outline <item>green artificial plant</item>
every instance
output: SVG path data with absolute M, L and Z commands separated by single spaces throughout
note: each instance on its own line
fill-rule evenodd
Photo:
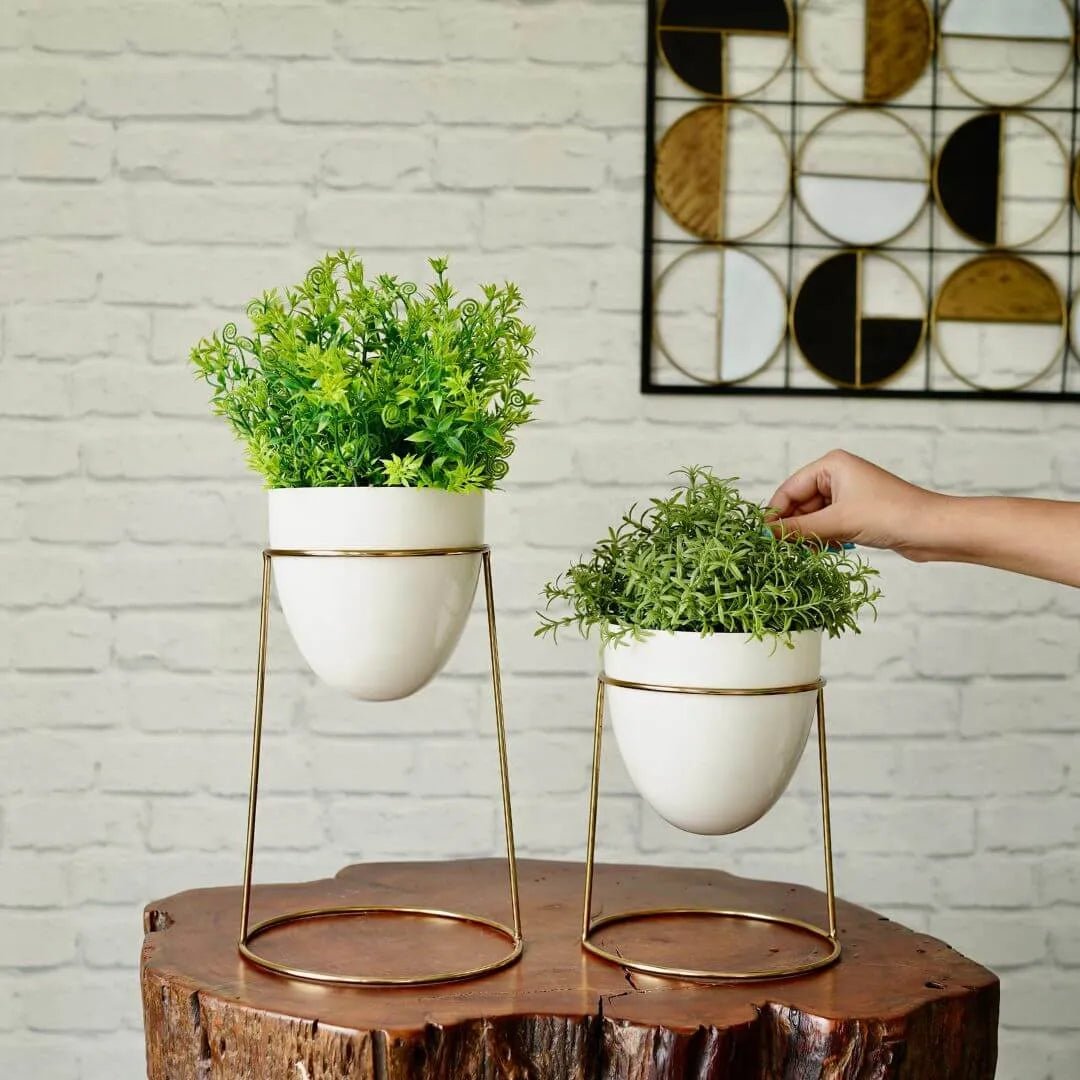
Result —
M 493 488 L 506 474 L 516 428 L 529 420 L 536 399 L 522 387 L 529 377 L 534 330 L 519 317 L 524 302 L 515 284 L 482 286 L 480 299 L 459 299 L 447 278 L 447 260 L 429 260 L 436 279 L 424 289 L 389 275 L 366 278 L 364 264 L 350 253 L 329 254 L 294 288 L 268 291 L 247 306 L 252 331 L 244 337 L 233 323 L 194 347 L 190 360 L 211 388 L 213 409 L 226 418 L 246 447 L 249 464 L 265 478 L 268 487 L 415 486 L 462 492 Z
M 706 467 L 688 467 L 677 471 L 682 481 L 667 498 L 654 498 L 642 513 L 633 506 L 587 557 L 573 564 L 544 589 L 548 611 L 555 605 L 568 609 L 562 614 L 542 614 L 538 636 L 573 624 L 585 637 L 596 627 L 603 642 L 642 637 L 646 631 L 691 631 L 704 635 L 723 632 L 742 633 L 759 640 L 772 637 L 791 645 L 790 635 L 796 631 L 821 629 L 834 637 L 846 631 L 858 632 L 857 615 L 881 596 L 871 581 L 877 572 L 854 553 L 793 536 L 776 536 L 770 508 L 742 499 L 732 479 L 719 479 Z

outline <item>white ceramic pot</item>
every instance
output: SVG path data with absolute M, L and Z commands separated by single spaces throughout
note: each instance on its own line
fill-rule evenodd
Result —
M 747 827 L 763 817 L 785 790 L 804 751 L 815 710 L 816 693 L 747 697 L 655 693 L 608 685 L 606 692 L 607 709 L 627 770 L 640 793 L 663 818 L 685 831 L 709 835 L 729 834 Z M 807 631 L 793 635 L 794 649 L 773 641 L 758 642 L 741 634 L 717 634 L 707 637 L 685 632 L 655 632 L 642 641 L 606 646 L 603 659 L 605 674 L 626 681 L 676 686 L 743 689 L 799 685 L 815 682 L 820 676 L 821 631 Z
M 300 652 L 317 675 L 328 684 L 365 700 L 393 700 L 409 696 L 430 681 L 448 661 L 462 633 L 476 591 L 481 555 L 447 557 L 395 558 L 274 558 L 273 570 L 281 607 Z M 269 491 L 269 535 L 272 548 L 311 550 L 346 549 L 396 550 L 478 546 L 484 542 L 484 493 L 455 494 L 433 489 L 358 487 L 276 489 Z

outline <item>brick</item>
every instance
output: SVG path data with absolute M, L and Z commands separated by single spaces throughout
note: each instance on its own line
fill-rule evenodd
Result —
M 86 494 L 77 489 L 65 487 L 59 490 L 51 486 L 47 493 L 31 492 L 25 497 L 23 507 L 25 518 L 25 536 L 34 540 L 90 544 L 112 542 L 120 539 L 124 533 L 123 510 L 121 500 L 114 494 Z
M 85 569 L 84 599 L 88 606 L 110 608 L 225 606 L 256 603 L 260 591 L 259 582 L 254 574 L 244 573 L 251 564 L 249 555 L 237 552 L 233 554 L 202 554 L 181 556 L 171 553 L 136 555 L 128 553 L 99 559 Z M 177 510 L 181 514 L 184 508 L 179 503 Z
M 143 937 L 142 921 L 138 912 L 125 909 L 118 910 L 99 910 L 94 913 L 93 920 L 82 928 L 79 940 L 80 955 L 87 968 L 119 968 L 130 969 L 132 957 L 140 954 Z
M 312 786 L 317 793 L 409 794 L 422 791 L 426 795 L 459 794 L 475 794 L 468 788 L 464 776 L 458 775 L 454 790 L 447 792 L 437 782 L 430 785 L 414 775 L 414 761 L 417 752 L 407 743 L 391 739 L 355 738 L 333 738 L 322 736 L 311 745 L 309 764 Z M 432 745 L 432 740 L 425 740 L 425 746 Z
M 249 116 L 267 109 L 272 102 L 272 81 L 268 71 L 237 64 L 209 63 L 198 65 L 182 65 L 164 61 L 157 63 L 115 62 L 87 74 L 87 104 L 92 115 L 107 117 L 149 116 L 168 117 L 203 116 Z
M 287 66 L 279 74 L 277 83 L 278 114 L 288 122 L 413 124 L 423 122 L 428 116 L 429 104 L 425 86 L 409 71 L 375 71 L 332 64 L 297 62 Z
M 625 224 L 626 216 L 609 195 L 537 195 L 498 194 L 484 202 L 481 245 L 489 249 L 512 248 L 524 246 L 601 246 L 630 240 Z
M 132 672 L 125 683 L 122 704 L 117 718 L 128 727 L 153 733 L 194 735 L 227 733 L 247 735 L 251 732 L 255 685 L 254 674 L 234 675 L 212 675 L 174 674 L 151 671 Z M 278 732 L 290 729 L 297 704 L 307 685 L 298 679 L 274 673 L 273 690 L 264 703 L 264 731 Z
M 197 125 L 155 122 L 125 122 L 117 133 L 117 166 L 122 175 L 138 178 L 150 176 L 182 181 L 218 181 L 229 183 L 289 184 L 309 182 L 318 174 L 321 138 L 315 134 L 275 124 L 249 121 L 239 128 L 234 125 L 218 126 L 211 122 Z
M 1038 972 L 1018 973 L 1011 978 L 1007 992 L 1002 995 L 1001 1020 L 1004 1025 L 1036 1029 L 1069 1029 L 1075 1025 L 1075 979 L 1069 973 Z
M 1074 703 L 1076 699 L 1076 688 L 1072 681 L 1062 679 L 1050 681 L 1024 680 L 1016 682 L 997 680 L 972 684 L 961 689 L 960 731 L 967 736 L 1019 732 L 1058 732 L 1075 730 Z
M 60 477 L 76 471 L 79 462 L 78 441 L 75 431 L 70 429 L 57 430 L 53 425 L 13 422 L 6 423 L 0 433 L 0 477 L 39 478 Z
M 70 395 L 67 382 L 62 371 L 43 369 L 38 365 L 13 362 L 0 369 L 0 415 L 25 418 L 46 419 L 65 416 L 71 412 Z
M 7 319 L 8 344 L 13 356 L 66 361 L 101 356 L 111 360 L 143 360 L 150 332 L 147 312 L 98 305 L 64 304 L 20 304 L 11 309 Z
M 299 705 L 298 720 L 317 735 L 390 736 L 444 735 L 473 731 L 474 717 L 481 709 L 481 694 L 487 694 L 487 688 L 470 681 L 440 679 L 433 685 L 404 700 L 384 703 L 365 703 L 331 691 L 317 683 L 307 691 Z
M 6 912 L 0 924 L 0 968 L 39 969 L 59 966 L 74 961 L 76 950 L 76 926 L 71 916 L 39 913 Z
M 11 1040 L 0 1040 L 0 1060 L 17 1062 L 27 1076 L 48 1076 L 50 1080 L 78 1080 L 81 1075 L 78 1062 L 73 1053 L 70 1058 L 57 1055 L 56 1039 L 30 1035 L 20 1032 Z
M 309 7 L 276 5 L 272 7 L 245 8 L 234 15 L 234 33 L 242 51 L 248 55 L 278 57 L 320 57 L 329 55 L 334 49 L 334 27 L 332 21 L 321 11 L 314 11 Z
M 904 854 L 945 855 L 969 854 L 975 850 L 975 808 L 957 801 L 907 800 L 890 800 L 886 802 L 858 797 L 849 798 L 836 794 L 832 799 L 834 843 L 839 850 L 874 853 L 889 850 Z
M 23 43 L 25 35 L 25 21 L 23 13 L 12 7 L 0 12 L 0 49 L 7 49 L 16 48 Z
M 26 179 L 102 180 L 110 173 L 114 130 L 110 124 L 78 118 L 57 120 L 35 117 L 33 123 L 17 127 L 11 134 L 12 155 L 16 174 Z
M 458 189 L 492 189 L 509 186 L 540 189 L 593 189 L 600 185 L 604 176 L 605 138 L 600 133 L 564 128 L 553 131 L 542 129 L 512 134 L 486 129 L 449 128 L 439 133 L 436 166 L 440 183 Z
M 198 544 L 222 544 L 230 535 L 230 519 L 227 494 L 219 491 L 196 491 L 188 485 L 178 490 L 134 490 L 123 500 L 123 507 L 125 531 L 131 538 L 141 542 L 159 544 L 193 543 Z
M 419 247 L 425 251 L 446 250 L 469 245 L 476 231 L 480 211 L 474 202 L 457 197 L 435 196 L 383 196 L 330 194 L 313 200 L 307 213 L 307 231 L 313 239 L 326 245 L 338 244 L 374 247 L 397 248 Z
M 533 9 L 524 34 L 525 54 L 538 61 L 587 67 L 615 63 L 623 59 L 637 59 L 638 44 L 646 30 L 640 19 L 626 18 L 623 14 L 601 9 L 578 10 L 573 16 L 573 31 L 568 33 L 568 12 L 562 7 Z
M 102 669 L 109 661 L 112 637 L 110 617 L 104 613 L 66 609 L 62 611 L 29 612 L 19 618 L 12 650 L 12 661 L 17 668 L 28 671 L 90 671 Z
M 121 235 L 127 230 L 127 211 L 123 193 L 116 187 L 63 185 L 65 186 L 23 184 L 16 188 L 9 202 L 10 217 L 6 215 L 5 235 L 10 238 L 46 237 L 105 238 Z
M 135 375 L 130 364 L 91 361 L 78 364 L 69 374 L 67 384 L 72 410 L 79 415 L 132 416 L 149 411 L 149 388 L 145 381 Z
M 1064 925 L 1060 929 L 1056 929 L 1051 932 L 1051 950 L 1056 961 L 1063 966 L 1072 968 L 1080 967 L 1080 930 L 1074 925 Z
M 438 10 L 440 36 L 447 56 L 453 60 L 518 60 L 524 52 L 524 13 L 515 5 L 494 5 L 459 2 L 449 6 L 441 4 Z
M 238 445 L 224 423 L 181 424 L 174 422 L 169 425 L 158 424 L 157 428 L 129 425 L 127 431 L 121 434 L 98 435 L 88 439 L 84 448 L 84 456 L 88 473 L 94 478 L 164 479 L 237 478 L 243 475 L 244 462 Z
M 977 623 L 970 619 L 940 618 L 919 625 L 916 660 L 917 670 L 923 676 L 958 677 L 979 675 L 1048 676 L 1072 674 L 1077 670 L 1077 657 L 1069 637 L 1070 622 L 1057 619 L 1018 616 L 991 624 Z M 1024 642 L 1024 648 L 1017 648 L 1020 641 Z
M 1080 799 L 1029 796 L 1024 799 L 997 799 L 979 809 L 979 830 L 980 846 L 987 850 L 1037 851 L 1080 842 Z
M 36 303 L 54 301 L 87 300 L 95 295 L 98 285 L 98 267 L 84 248 L 67 248 L 43 241 L 34 241 L 29 243 L 6 245 L 0 251 L 0 301 L 7 303 L 28 301 Z
M 951 745 L 929 742 L 912 743 L 900 749 L 896 788 L 909 796 L 982 797 L 1048 793 L 1063 790 L 1066 766 L 1059 749 L 1050 743 L 1008 738 L 993 738 L 976 742 L 969 740 Z
M 125 698 L 120 680 L 109 674 L 66 675 L 49 672 L 8 676 L 0 684 L 6 709 L 0 715 L 4 727 L 11 730 L 24 729 L 37 730 L 45 727 L 57 729 L 99 729 L 114 726 L 123 714 Z
M 60 605 L 72 602 L 80 595 L 82 580 L 81 566 L 74 558 L 54 555 L 12 553 L 4 561 L 5 579 L 4 599 L 6 603 L 14 607 L 27 607 L 43 605 Z
M 28 59 L 0 56 L 0 112 L 17 115 L 48 114 L 61 115 L 75 110 L 83 100 L 83 81 L 80 71 L 72 64 L 46 59 Z
M 372 796 L 330 799 L 326 812 L 332 842 L 343 846 L 350 856 L 368 859 L 426 856 L 442 858 L 490 856 L 496 854 L 496 815 L 494 801 L 482 798 L 434 799 L 415 799 L 403 805 L 400 800 Z
M 1039 860 L 1029 859 L 1025 856 L 981 853 L 976 861 L 965 858 L 954 858 L 935 860 L 930 868 L 936 896 L 939 903 L 950 908 L 1030 909 L 1037 903 L 1037 871 Z
M 938 487 L 964 493 L 1003 493 L 1030 494 L 1032 490 L 1052 483 L 1053 446 L 1049 439 L 1041 436 L 1010 436 L 1008 455 L 994 453 L 1000 446 L 1000 433 L 984 436 L 958 435 L 944 439 L 938 444 L 931 480 Z M 985 475 L 985 462 L 995 460 L 991 485 L 975 479 Z
M 597 74 L 590 73 L 591 77 L 583 79 L 579 91 L 580 104 L 577 117 L 584 126 L 605 129 L 627 128 L 640 131 L 640 117 L 641 103 L 644 98 L 644 74 L 643 67 L 629 74 L 604 73 L 602 78 Z
M 864 682 L 846 679 L 829 684 L 826 705 L 829 735 L 894 740 L 899 737 L 913 735 L 946 735 L 956 731 L 960 692 L 957 688 L 920 682 Z M 878 629 L 872 626 L 866 632 L 868 637 Z M 838 641 L 835 648 L 844 648 Z
M 66 867 L 61 860 L 32 851 L 23 852 L 4 851 L 4 873 L 0 880 L 0 908 L 33 909 L 55 908 L 67 902 L 68 888 L 68 877 Z
M 141 845 L 144 811 L 138 800 L 98 794 L 60 795 L 55 793 L 42 798 L 12 798 L 8 804 L 8 842 L 11 847 L 58 851 L 75 851 L 94 845 L 133 847 Z
M 131 984 L 129 971 L 110 973 L 79 973 L 74 977 L 69 973 L 49 973 L 26 980 L 22 991 L 30 1031 L 75 1033 L 110 1032 L 118 1026 L 138 1027 L 141 1010 L 140 994 Z
M 141 186 L 134 199 L 134 222 L 139 237 L 152 243 L 187 243 L 220 244 L 252 243 L 263 244 L 285 243 L 294 239 L 299 213 L 299 200 L 296 196 L 273 194 L 246 187 L 242 191 L 214 190 L 177 190 L 164 186 Z
M 513 809 L 516 841 L 520 849 L 538 857 L 570 858 L 581 861 L 584 852 L 587 805 L 582 795 L 546 795 L 542 797 L 526 796 L 515 798 Z M 597 861 L 643 861 L 634 841 L 641 805 L 637 798 L 614 797 L 605 800 L 600 810 Z
M 235 852 L 244 835 L 246 816 L 246 800 L 186 796 L 178 798 L 156 799 L 151 803 L 147 842 L 150 851 L 167 852 L 186 851 Z M 310 798 L 267 798 L 259 804 L 258 839 L 260 850 L 318 850 L 325 841 L 320 807 Z
M 127 40 L 135 51 L 150 54 L 226 55 L 233 50 L 232 28 L 225 12 L 217 8 L 186 5 L 159 4 L 152 7 L 144 7 L 125 14 L 125 33 Z
M 954 948 L 996 971 L 1026 966 L 1043 961 L 1047 954 L 1047 929 L 1045 923 L 1034 913 L 1010 913 L 1002 915 L 991 912 L 949 912 L 931 915 L 929 927 L 931 934 L 946 941 Z
M 524 71 L 508 83 L 505 71 L 471 67 L 458 73 L 455 68 L 437 78 L 431 103 L 435 118 L 442 123 L 451 123 L 515 125 L 565 123 L 573 118 L 578 104 L 578 89 L 570 79 L 556 73 Z
M 29 21 L 29 39 L 36 48 L 54 52 L 114 53 L 122 51 L 125 45 L 125 20 L 120 11 L 103 6 L 84 6 L 73 4 L 54 4 L 33 12 Z
M 343 52 L 348 58 L 374 61 L 428 61 L 440 59 L 444 52 L 439 23 L 430 9 L 424 6 L 407 7 L 396 5 L 391 13 L 380 15 L 364 7 L 343 10 L 338 33 L 338 38 Z
M 380 131 L 371 133 L 358 133 L 331 143 L 323 155 L 320 171 L 326 183 L 333 187 L 349 188 L 390 187 L 396 190 L 429 186 L 431 148 L 429 140 L 413 134 Z

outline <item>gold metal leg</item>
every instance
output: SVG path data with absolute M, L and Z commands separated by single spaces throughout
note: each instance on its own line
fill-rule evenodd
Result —
M 817 698 L 816 716 L 818 739 L 821 804 L 829 936 L 835 943 L 837 939 L 837 926 L 831 829 L 830 804 L 830 794 L 827 757 L 826 722 L 824 688 L 819 688 Z
M 248 934 L 258 791 L 264 706 L 271 584 L 271 556 L 264 551 L 263 562 L 257 678 L 249 788 L 245 850 L 240 943 L 246 942 Z
M 515 940 L 520 941 L 522 935 L 519 890 L 511 800 L 505 718 L 501 678 L 501 670 L 496 627 L 491 556 L 490 550 L 484 550 L 482 557 L 482 562 L 495 714 L 505 835 L 514 933 Z
M 750 911 L 695 907 L 651 908 L 612 913 L 594 920 L 592 913 L 595 857 L 606 677 L 598 677 L 587 842 L 581 943 L 584 950 L 595 956 L 628 969 L 656 976 L 705 981 L 761 980 L 806 974 L 831 965 L 840 957 L 841 947 L 837 933 L 831 838 L 823 682 L 816 689 L 816 711 L 824 841 L 828 930 L 806 921 L 785 916 Z M 634 960 L 622 952 L 607 948 L 593 940 L 593 935 L 603 928 L 622 923 L 681 915 L 719 917 L 784 926 L 816 938 L 828 947 L 828 952 L 800 964 L 753 970 L 728 971 L 680 968 Z M 771 693 L 805 692 L 813 686 L 748 692 L 755 696 Z M 630 689 L 667 691 L 672 689 L 618 681 L 617 685 Z M 697 693 L 746 695 L 748 691 L 701 690 L 690 689 L 684 692 Z
M 469 979 L 504 968 L 519 959 L 524 949 L 520 909 L 519 887 L 512 817 L 505 718 L 496 628 L 490 550 L 485 548 L 383 552 L 367 551 L 264 551 L 257 679 L 244 868 L 241 922 L 238 950 L 245 959 L 271 973 L 313 982 L 352 986 L 412 986 Z M 272 557 L 276 554 L 281 557 L 424 557 L 481 555 L 488 631 L 512 915 L 512 927 L 483 916 L 431 908 L 378 905 L 324 907 L 283 913 L 250 926 L 250 907 L 268 647 Z M 475 967 L 414 976 L 396 976 L 372 974 L 335 974 L 304 969 L 262 957 L 251 947 L 256 938 L 275 928 L 330 917 L 371 915 L 417 916 L 473 925 L 493 931 L 510 942 L 511 950 L 498 959 Z
M 596 696 L 593 749 L 586 856 L 586 869 L 582 927 L 582 944 L 587 942 L 591 929 L 593 880 L 600 771 L 602 748 L 603 718 L 605 703 L 605 683 L 598 678 Z

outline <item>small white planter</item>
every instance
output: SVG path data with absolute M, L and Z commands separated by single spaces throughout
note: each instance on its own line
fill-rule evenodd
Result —
M 481 555 L 399 558 L 273 558 L 273 569 L 282 610 L 302 655 L 317 675 L 328 684 L 365 700 L 395 700 L 418 691 L 440 671 L 451 655 L 466 623 L 477 585 Z M 391 550 L 471 547 L 484 543 L 484 493 L 455 494 L 427 488 L 277 488 L 269 492 L 269 540 L 272 548 L 308 550 L 352 549 Z
M 663 818 L 685 831 L 710 835 L 734 833 L 758 821 L 784 792 L 804 751 L 815 710 L 815 692 L 751 697 L 656 693 L 608 685 L 606 689 L 608 712 L 627 770 L 640 793 Z M 801 685 L 815 682 L 820 676 L 821 631 L 807 631 L 793 635 L 794 649 L 768 639 L 760 643 L 741 634 L 651 633 L 645 641 L 606 646 L 603 659 L 605 674 L 625 681 L 686 687 L 746 689 Z

